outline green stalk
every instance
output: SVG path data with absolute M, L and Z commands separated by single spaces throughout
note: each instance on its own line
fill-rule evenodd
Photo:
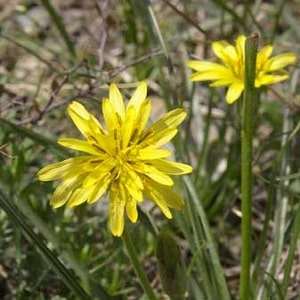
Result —
M 242 142 L 241 149 L 242 147 L 241 160 L 241 180 L 242 202 L 242 226 L 241 230 L 242 242 L 241 268 L 240 291 L 240 300 L 246 300 L 251 298 L 250 280 L 251 250 L 252 227 L 251 223 L 252 219 L 252 184 L 253 180 L 252 175 L 252 143 L 254 110 L 256 97 L 256 92 L 254 84 L 255 83 L 256 61 L 258 42 L 258 35 L 255 33 L 246 39 L 245 46 L 245 60 L 244 93 L 242 119 L 242 131 L 241 136 Z
M 148 300 L 157 300 L 157 299 L 148 279 L 140 262 L 135 248 L 133 244 L 132 240 L 126 228 L 125 228 L 124 232 L 122 236 L 123 242 L 126 248 L 127 252 L 128 255 L 133 265 L 135 271 L 144 291 L 148 298 Z

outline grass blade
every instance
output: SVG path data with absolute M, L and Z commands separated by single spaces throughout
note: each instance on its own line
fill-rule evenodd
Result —
M 33 243 L 33 246 L 37 248 L 42 255 L 45 260 L 50 264 L 57 274 L 59 274 L 66 286 L 80 299 L 87 300 L 91 298 L 80 285 L 77 280 L 75 276 L 63 265 L 54 253 L 50 250 L 36 233 L 32 230 L 25 220 L 27 219 L 25 215 L 19 210 L 17 206 L 0 191 L 0 206 L 14 223 L 21 228 L 29 242 Z
M 41 0 L 42 5 L 43 5 L 49 14 L 62 37 L 70 53 L 73 57 L 76 57 L 76 54 L 74 46 L 68 34 L 64 23 L 61 17 L 57 12 L 55 9 L 48 0 Z

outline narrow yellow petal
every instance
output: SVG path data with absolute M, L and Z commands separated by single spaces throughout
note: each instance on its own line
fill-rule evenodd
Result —
M 174 128 L 181 124 L 185 118 L 186 116 L 186 112 L 182 109 L 175 109 L 167 113 L 160 119 L 151 126 L 150 128 L 155 131 L 159 131 L 162 130 L 166 128 Z
M 288 65 L 292 64 L 295 62 L 296 58 L 295 54 L 291 53 L 284 53 L 273 57 L 270 59 L 270 63 L 268 67 L 268 72 L 275 71 L 282 69 Z
M 139 139 L 141 135 L 142 135 L 149 120 L 150 115 L 152 106 L 150 101 L 148 100 L 144 100 L 146 101 L 142 102 L 140 109 L 137 116 L 136 123 L 132 137 L 133 141 L 133 142 Z
M 210 81 L 224 79 L 228 80 L 228 78 L 233 77 L 234 77 L 234 74 L 233 74 L 231 69 L 227 68 L 222 68 L 224 69 L 219 68 L 219 70 L 214 70 L 203 72 L 196 72 L 190 75 L 190 77 L 189 77 L 191 81 Z
M 170 176 L 167 175 L 160 171 L 154 167 L 150 165 L 145 164 L 141 164 L 137 166 L 136 165 L 137 170 L 142 174 L 161 184 L 165 185 L 172 186 L 174 183 Z
M 50 205 L 56 208 L 63 206 L 69 199 L 69 198 L 74 190 L 78 187 L 78 179 L 74 177 L 72 178 L 63 180 L 56 188 L 50 199 Z
M 176 135 L 177 131 L 172 131 L 181 123 L 182 123 L 186 116 L 186 112 L 182 109 L 176 109 L 167 113 L 160 119 L 151 126 L 143 135 L 141 139 L 146 141 L 145 142 L 146 147 L 147 145 L 147 140 L 149 140 L 149 145 L 151 145 L 152 141 L 150 143 L 150 139 L 153 139 L 158 140 L 163 139 L 163 136 L 171 135 L 172 136 L 173 138 L 175 134 Z M 162 145 L 164 144 L 160 143 L 158 144 Z M 154 147 L 158 147 L 156 144 Z M 174 132 L 173 136 L 172 135 Z M 142 147 L 144 146 L 143 144 Z
M 122 149 L 126 148 L 128 145 L 130 141 L 133 134 L 134 129 L 136 128 L 137 114 L 135 109 L 132 105 L 131 107 L 127 107 L 125 118 L 121 128 L 122 134 Z
M 151 164 L 157 169 L 162 172 L 166 174 L 177 175 L 187 174 L 192 172 L 193 168 L 190 166 L 189 165 L 161 159 L 157 159 L 159 160 L 155 160 L 151 161 Z
M 95 118 L 95 117 L 88 112 L 83 105 L 78 102 L 74 101 L 69 105 L 67 110 L 69 115 L 79 131 L 88 139 L 91 135 L 98 133 L 96 132 L 102 131 L 102 128 L 100 124 Z
M 74 191 L 73 192 L 68 201 L 67 204 L 68 207 L 73 207 L 81 204 L 87 201 L 87 199 L 92 191 L 92 189 L 85 189 L 79 188 Z
M 260 69 L 264 63 L 268 60 L 271 55 L 273 51 L 273 47 L 270 45 L 268 45 L 264 47 L 257 53 L 257 59 L 256 66 L 257 64 L 257 69 Z
M 148 181 L 147 182 L 147 188 L 145 189 L 145 193 L 147 198 L 155 203 L 161 210 L 166 217 L 170 219 L 172 218 L 172 216 L 171 212 L 166 203 L 157 190 L 156 187 L 153 187 L 150 180 Z
M 59 144 L 67 148 L 91 154 L 92 155 L 96 155 L 104 158 L 106 156 L 103 151 L 103 150 L 93 147 L 89 142 L 81 140 L 70 138 L 60 138 L 58 141 Z
M 154 132 L 148 136 L 147 136 L 140 142 L 140 146 L 143 147 L 149 147 L 147 146 L 155 147 L 157 148 L 162 146 L 169 142 L 173 137 L 177 134 L 178 130 L 174 128 L 173 129 L 171 128 L 172 129 L 167 129 L 155 132 Z
M 109 100 L 110 99 L 103 99 L 102 104 L 102 110 L 104 118 L 107 128 L 107 130 L 111 132 L 112 131 L 115 129 L 120 127 L 119 119 L 114 106 L 113 105 Z
M 68 112 L 72 114 L 75 114 L 79 116 L 83 119 L 86 120 L 88 120 L 90 116 L 90 114 L 85 108 L 82 104 L 76 101 L 73 101 L 68 107 Z
M 228 74 L 228 76 L 217 80 L 212 83 L 208 86 L 213 87 L 225 86 L 230 85 L 236 82 L 242 82 L 244 81 L 240 80 L 237 78 L 232 74 Z
M 136 157 L 137 159 L 142 160 L 152 160 L 156 159 L 169 157 L 171 154 L 171 152 L 167 150 L 161 149 L 157 149 L 146 148 L 142 149 L 139 149 L 137 154 Z
M 227 69 L 227 67 L 223 66 L 223 65 L 211 62 L 205 61 L 200 61 L 192 60 L 187 62 L 187 66 L 196 71 L 203 73 L 216 71 L 216 73 L 222 73 L 226 71 Z
M 108 158 L 95 164 L 92 164 L 88 166 L 85 167 L 89 169 L 89 172 L 85 179 L 82 183 L 82 186 L 85 188 L 92 186 L 97 182 L 101 181 L 110 173 L 115 166 L 115 161 L 112 157 L 108 157 Z
M 126 201 L 126 212 L 129 219 L 132 223 L 136 223 L 138 217 L 137 204 L 135 200 L 131 198 Z
M 143 191 L 144 187 L 143 182 L 141 178 L 137 173 L 136 171 L 137 171 L 135 167 L 128 164 L 127 164 L 123 166 L 122 174 L 119 179 L 121 183 L 127 191 L 127 194 L 131 197 L 136 201 L 138 202 L 142 202 L 143 198 Z
M 237 60 L 237 53 L 235 47 L 234 47 L 225 41 L 221 41 L 217 42 L 213 42 L 212 44 L 212 48 L 217 57 L 225 64 L 228 65 L 230 65 L 232 61 Z
M 124 228 L 124 215 L 125 199 L 122 199 L 122 197 L 121 192 L 117 189 L 120 188 L 116 186 L 111 188 L 109 206 L 109 226 L 111 231 L 114 236 L 118 236 L 118 237 L 122 235 Z
M 169 186 L 162 185 L 154 181 L 148 180 L 147 179 L 146 185 L 147 183 L 147 188 L 146 192 L 148 193 L 149 191 L 156 203 L 160 201 L 166 205 L 166 206 L 177 210 L 181 210 L 184 206 L 184 202 L 182 198 L 175 192 L 174 192 L 172 188 L 168 187 Z
M 255 83 L 255 87 L 259 88 L 260 87 L 263 85 L 267 85 L 274 84 L 287 79 L 289 78 L 289 75 L 261 75 L 263 76 L 259 76 Z
M 39 180 L 44 181 L 49 181 L 56 180 L 64 176 L 71 169 L 79 164 L 86 163 L 90 158 L 91 157 L 81 156 L 83 157 L 70 158 L 63 161 L 57 163 L 51 164 L 41 169 L 37 174 Z
M 91 204 L 95 202 L 101 198 L 108 189 L 109 186 L 112 180 L 111 176 L 112 175 L 108 174 L 106 176 L 96 184 L 93 191 L 88 199 L 87 203 Z
M 139 110 L 143 101 L 145 101 L 147 94 L 147 85 L 145 81 L 141 82 L 135 91 L 128 103 L 127 108 L 131 107 L 129 106 L 134 106 L 136 111 L 139 112 Z
M 142 189 L 141 189 L 136 185 L 134 181 L 127 179 L 126 181 L 122 180 L 124 186 L 130 195 L 134 200 L 138 202 L 142 202 L 143 200 L 143 193 Z
M 169 207 L 176 210 L 181 210 L 184 206 L 184 202 L 182 198 L 172 189 L 169 187 L 162 185 L 158 185 L 160 186 L 156 186 L 157 189 L 160 194 L 160 195 L 168 206 Z
M 241 95 L 244 89 L 244 85 L 241 81 L 241 83 L 237 82 L 230 85 L 227 91 L 226 98 L 227 103 L 230 104 L 231 104 L 237 100 Z
M 242 35 L 241 35 L 237 38 L 236 42 L 236 46 L 237 56 L 240 60 L 241 58 L 243 63 L 244 62 L 245 52 L 245 48 L 246 36 Z
M 112 83 L 109 88 L 109 100 L 112 105 L 113 105 L 114 109 L 123 120 L 125 116 L 125 109 L 123 99 L 121 94 L 116 84 Z

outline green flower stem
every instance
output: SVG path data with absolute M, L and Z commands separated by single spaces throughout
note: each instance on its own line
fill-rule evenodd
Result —
M 132 240 L 128 232 L 128 229 L 125 228 L 122 238 L 125 246 L 127 250 L 127 253 L 132 263 L 136 273 L 139 279 L 144 291 L 148 298 L 148 300 L 157 300 L 157 299 L 148 279 L 140 262 L 135 248 L 133 244 Z
M 258 35 L 255 33 L 246 39 L 245 46 L 245 62 L 244 93 L 242 119 L 242 127 L 241 140 L 242 138 L 241 177 L 242 203 L 242 226 L 241 230 L 242 240 L 241 270 L 240 289 L 240 299 L 243 300 L 251 299 L 250 278 L 251 254 L 251 250 L 252 226 L 251 224 L 252 218 L 252 143 L 254 110 L 256 97 L 256 92 L 254 84 L 255 83 L 256 61 L 258 42 Z

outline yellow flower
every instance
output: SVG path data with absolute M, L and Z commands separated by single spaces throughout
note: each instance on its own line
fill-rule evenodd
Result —
M 202 81 L 211 80 L 216 81 L 209 85 L 214 87 L 223 86 L 229 86 L 226 96 L 226 100 L 230 104 L 237 100 L 240 96 L 244 89 L 244 79 L 245 43 L 246 37 L 243 35 L 237 38 L 235 46 L 231 45 L 225 41 L 212 42 L 212 49 L 216 56 L 221 60 L 223 64 L 219 64 L 211 62 L 192 60 L 187 62 L 187 66 L 196 71 L 189 77 L 193 81 Z M 264 85 L 270 85 L 285 80 L 289 77 L 288 73 L 283 70 L 282 69 L 296 60 L 295 54 L 291 53 L 284 53 L 270 58 L 274 48 L 270 45 L 267 45 L 260 50 L 257 54 L 256 72 L 255 87 L 258 88 Z
M 179 175 L 189 173 L 193 170 L 191 166 L 166 160 L 165 158 L 171 155 L 170 151 L 160 148 L 173 138 L 177 132 L 177 127 L 184 119 L 186 115 L 183 109 L 176 109 L 167 113 L 159 120 L 146 129 L 151 109 L 151 102 L 146 98 L 147 90 L 147 84 L 142 81 L 125 107 L 122 96 L 116 84 L 111 84 L 109 88 L 109 98 L 103 99 L 102 104 L 103 115 L 106 126 L 102 126 L 95 117 L 86 110 L 84 106 L 77 102 L 72 102 L 68 108 L 68 113 L 74 123 L 85 139 L 62 138 L 58 140 L 59 144 L 71 149 L 77 150 L 86 153 L 86 155 L 71 158 L 45 167 L 38 172 L 38 180 L 47 181 L 62 179 L 52 196 L 50 202 L 54 208 L 64 205 L 71 207 L 87 202 L 89 204 L 93 203 L 102 197 L 107 191 L 109 198 L 109 226 L 113 235 L 121 236 L 124 229 L 124 211 L 132 223 L 136 223 L 138 217 L 137 204 L 143 201 L 144 196 L 156 204 L 168 219 L 173 217 L 169 208 L 180 210 L 185 203 L 172 189 L 173 181 L 169 175 Z

